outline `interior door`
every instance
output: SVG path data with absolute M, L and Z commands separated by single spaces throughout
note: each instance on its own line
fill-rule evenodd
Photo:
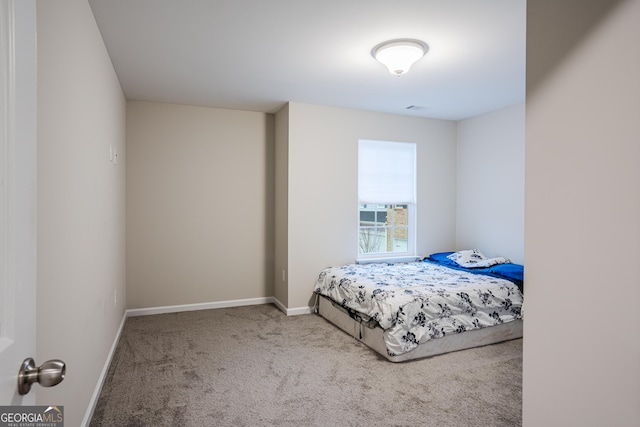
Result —
M 36 97 L 37 70 L 36 65 L 36 0 L 0 0 L 0 70 L 2 74 L 0 89 L 4 102 L 0 103 L 0 266 L 0 405 L 35 405 L 35 396 L 33 392 L 21 397 L 17 390 L 17 373 L 24 359 L 35 355 L 36 314 L 35 299 L 36 275 L 36 119 L 37 108 Z

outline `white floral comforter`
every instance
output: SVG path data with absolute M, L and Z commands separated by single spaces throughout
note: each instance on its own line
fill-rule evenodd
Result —
M 417 347 L 418 343 L 450 334 L 496 325 L 522 318 L 523 297 L 517 286 L 510 281 L 452 269 L 427 262 L 355 264 L 328 268 L 321 272 L 315 286 L 315 292 L 328 297 L 345 307 L 366 315 L 378 322 L 383 329 L 388 355 L 393 356 L 403 354 Z

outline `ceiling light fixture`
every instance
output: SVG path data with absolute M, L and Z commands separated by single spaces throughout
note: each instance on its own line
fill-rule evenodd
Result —
M 391 74 L 399 76 L 407 72 L 413 64 L 425 55 L 429 48 L 427 44 L 419 40 L 413 39 L 395 39 L 378 44 L 372 49 L 371 53 L 374 58 L 386 66 Z

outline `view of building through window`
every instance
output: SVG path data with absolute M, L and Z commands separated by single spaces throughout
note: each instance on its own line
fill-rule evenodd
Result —
M 403 253 L 408 251 L 408 235 L 409 219 L 408 205 L 404 204 L 359 204 L 359 251 L 361 254 L 376 253 Z

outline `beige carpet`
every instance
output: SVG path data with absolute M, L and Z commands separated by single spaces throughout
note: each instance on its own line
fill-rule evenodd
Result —
M 391 363 L 317 315 L 287 316 L 271 304 L 129 318 L 126 323 L 90 426 L 466 426 L 521 426 L 522 339 L 398 364 Z

